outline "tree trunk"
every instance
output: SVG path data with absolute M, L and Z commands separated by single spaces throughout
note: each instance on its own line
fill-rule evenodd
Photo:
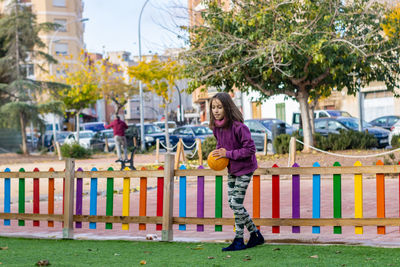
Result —
M 304 145 L 303 152 L 307 153 L 311 153 L 311 149 L 309 146 L 313 145 L 313 140 L 311 124 L 311 120 L 309 114 L 308 95 L 305 91 L 306 90 L 300 90 L 299 94 L 297 98 L 298 101 L 300 105 L 300 110 L 302 119 L 303 131 Z
M 26 124 L 25 120 L 24 115 L 21 111 L 20 113 L 20 123 L 21 127 L 22 143 L 22 151 L 24 155 L 29 155 L 29 152 L 27 146 L 26 139 L 27 141 L 26 134 Z

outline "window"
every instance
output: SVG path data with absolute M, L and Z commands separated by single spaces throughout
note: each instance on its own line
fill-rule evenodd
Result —
M 62 70 L 57 68 L 56 72 L 56 76 L 59 77 L 66 77 L 67 76 L 66 71 L 67 70 Z
M 328 128 L 329 130 L 338 131 L 342 129 L 345 129 L 345 127 L 344 127 L 339 123 L 335 121 L 329 121 L 328 124 Z
M 55 18 L 54 23 L 59 24 L 59 26 L 57 28 L 58 31 L 62 32 L 66 32 L 67 30 L 66 26 L 67 22 L 67 20 L 65 19 L 56 19 Z
M 32 64 L 24 64 L 26 65 L 21 65 L 22 70 L 25 75 L 25 77 L 30 78 L 34 76 L 34 65 Z
M 56 43 L 55 46 L 55 51 L 56 55 L 61 55 L 65 56 L 68 55 L 68 44 L 66 43 Z
M 388 123 L 389 125 L 393 125 L 395 123 L 399 120 L 399 118 L 393 117 L 389 117 L 388 119 Z
M 325 112 L 319 112 L 319 118 L 329 117 L 329 115 Z
M 53 0 L 53 6 L 62 7 L 66 7 L 66 0 Z
M 319 121 L 315 122 L 315 128 L 318 129 L 326 129 L 326 121 L 324 120 Z

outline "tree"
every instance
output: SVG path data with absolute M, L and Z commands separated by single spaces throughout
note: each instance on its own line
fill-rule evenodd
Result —
M 26 75 L 24 65 L 29 61 L 34 59 L 38 62 L 56 62 L 52 57 L 41 50 L 46 46 L 39 37 L 39 32 L 54 29 L 54 23 L 45 23 L 37 24 L 36 17 L 31 11 L 30 7 L 20 3 L 20 1 L 12 0 L 8 5 L 5 13 L 0 15 L 0 104 L 4 105 L 2 108 L 3 111 L 7 110 L 21 116 L 15 120 L 20 122 L 22 137 L 23 137 L 22 144 L 23 153 L 28 154 L 26 142 L 26 136 L 25 127 L 28 121 L 35 122 L 40 121 L 39 113 L 37 111 L 39 107 L 35 104 L 34 97 L 41 89 L 42 82 L 38 82 L 26 79 Z M 11 125 L 8 114 L 4 124 Z M 14 101 L 14 104 L 8 102 Z
M 25 129 L 28 124 L 28 122 L 32 122 L 33 125 L 40 129 L 44 129 L 44 123 L 40 115 L 45 113 L 52 112 L 58 114 L 62 114 L 62 108 L 61 110 L 62 103 L 58 102 L 50 102 L 41 104 L 37 104 L 25 102 L 17 102 L 11 102 L 4 105 L 0 108 L 0 112 L 3 116 L 7 116 L 6 125 L 14 127 L 18 124 L 20 124 L 16 127 L 21 129 L 22 138 L 22 150 L 24 154 L 28 154 L 28 151 L 26 141 L 27 140 L 26 131 L 22 129 Z
M 75 112 L 76 118 L 76 131 L 79 133 L 79 117 L 82 110 L 89 107 L 96 102 L 100 98 L 99 85 L 99 78 L 96 72 L 95 66 L 89 64 L 89 59 L 85 56 L 83 51 L 79 60 L 79 64 L 75 65 L 76 70 L 70 72 L 68 64 L 64 64 L 62 67 L 65 74 L 66 75 L 50 77 L 53 81 L 67 85 L 67 86 L 56 88 L 54 95 L 55 99 L 62 101 L 67 109 Z M 79 134 L 78 135 L 78 142 L 79 140 Z
M 384 81 L 389 91 L 393 91 L 398 84 L 397 74 L 400 70 L 398 62 L 399 48 L 399 37 L 390 39 L 385 36 L 382 26 L 390 9 L 376 1 L 364 0 L 345 1 L 335 0 L 306 1 L 302 0 L 285 1 L 281 0 L 233 0 L 234 8 L 224 11 L 216 0 L 205 0 L 207 9 L 202 12 L 202 23 L 187 28 L 190 38 L 190 49 L 183 55 L 187 63 L 186 73 L 192 80 L 189 85 L 189 92 L 203 85 L 207 87 L 213 86 L 225 91 L 237 89 L 243 92 L 258 91 L 261 96 L 261 101 L 277 94 L 284 94 L 299 101 L 303 125 L 304 143 L 304 151 L 310 151 L 309 147 L 313 142 L 311 126 L 314 121 L 308 101 L 317 101 L 320 96 L 329 96 L 331 91 L 347 88 L 347 94 L 356 94 L 360 88 L 374 81 Z M 358 85 L 354 82 L 352 74 L 357 74 Z
M 122 75 L 123 69 L 111 63 L 107 59 L 103 59 L 96 62 L 97 66 L 96 66 L 100 81 L 99 88 L 101 94 L 105 99 L 107 101 L 112 101 L 117 108 L 115 114 L 118 114 L 132 96 L 138 93 L 138 88 L 132 85 L 129 81 L 125 81 L 124 77 Z
M 176 85 L 177 81 L 183 78 L 183 66 L 177 61 L 169 58 L 165 61 L 161 61 L 157 56 L 153 56 L 148 62 L 146 59 L 142 61 L 136 66 L 132 66 L 128 68 L 128 73 L 132 79 L 143 82 L 146 86 L 148 90 L 162 97 L 163 100 L 165 121 L 165 132 L 167 147 L 170 147 L 170 144 L 168 130 L 168 104 L 171 103 L 174 88 Z

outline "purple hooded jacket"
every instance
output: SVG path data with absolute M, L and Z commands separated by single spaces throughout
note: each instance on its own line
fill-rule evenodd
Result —
M 217 149 L 222 148 L 226 148 L 226 157 L 230 159 L 228 167 L 228 173 L 237 176 L 248 174 L 252 172 L 257 169 L 256 150 L 254 142 L 251 138 L 250 131 L 246 125 L 238 121 L 234 121 L 230 129 L 226 129 L 219 127 L 214 127 L 213 132 L 217 140 Z

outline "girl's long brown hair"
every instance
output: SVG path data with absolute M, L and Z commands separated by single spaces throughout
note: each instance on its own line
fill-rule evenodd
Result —
M 215 98 L 221 101 L 224 111 L 225 117 L 224 115 L 225 121 L 223 128 L 229 128 L 233 125 L 233 121 L 243 122 L 243 116 L 241 112 L 237 107 L 228 93 L 223 92 L 219 92 L 211 98 L 209 106 L 210 114 L 210 121 L 209 125 L 210 129 L 214 129 L 215 125 L 215 120 L 214 116 L 212 112 L 212 104 Z

